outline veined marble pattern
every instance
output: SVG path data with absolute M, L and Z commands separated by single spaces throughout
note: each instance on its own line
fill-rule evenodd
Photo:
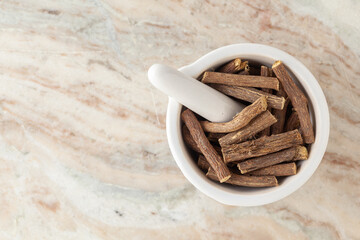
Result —
M 360 239 L 360 91 L 359 2 L 352 0 L 341 1 L 341 7 L 334 1 L 260 1 L 154 1 L 95 0 L 31 1 L 0 1 L 0 239 L 232 239 Z M 188 64 L 209 51 L 221 46 L 240 42 L 253 42 L 267 44 L 285 50 L 303 62 L 317 78 L 327 98 L 331 117 L 331 132 L 327 152 L 318 170 L 305 186 L 284 200 L 261 207 L 243 208 L 225 206 L 210 199 L 195 189 L 183 176 L 172 158 L 166 141 L 165 124 L 167 97 L 151 87 L 146 75 L 147 68 L 153 63 L 162 62 L 177 67 Z

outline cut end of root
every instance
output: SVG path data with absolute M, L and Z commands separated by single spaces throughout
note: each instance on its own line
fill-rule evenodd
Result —
M 298 146 L 296 149 L 296 153 L 295 158 L 297 160 L 304 160 L 308 159 L 308 152 L 306 148 L 307 147 L 302 146 Z
M 240 170 L 240 167 L 239 169 L 241 173 L 241 174 L 245 174 L 248 173 L 248 170 Z
M 207 74 L 208 76 L 208 72 L 204 72 L 202 77 L 201 81 L 204 82 L 204 79 L 208 77 Z
M 280 87 L 280 84 L 278 80 L 276 87 L 276 91 L 279 91 Z
M 241 169 L 240 165 L 238 162 L 237 167 L 241 173 L 242 174 L 244 174 L 248 172 L 249 171 L 245 169 Z
M 295 139 L 299 139 L 302 143 L 303 141 L 303 139 L 301 134 L 298 129 L 293 130 L 290 132 L 294 132 L 296 135 L 294 137 Z
M 260 98 L 261 110 L 265 111 L 267 108 L 267 97 L 265 96 L 263 96 Z
M 272 65 L 272 68 L 274 68 L 283 63 L 281 62 L 283 61 L 278 60 Z
M 277 178 L 275 176 L 275 182 L 274 186 L 278 186 L 279 184 Z
M 221 179 L 220 178 L 220 183 L 226 182 L 226 181 L 230 179 L 231 175 L 229 175 L 225 177 Z
M 234 61 L 235 70 L 237 71 L 241 70 L 241 59 L 240 58 L 236 58 Z
M 287 100 L 283 97 L 281 97 L 281 109 L 280 110 L 284 109 L 286 101 Z
M 292 171 L 293 175 L 297 174 L 297 167 L 295 163 L 292 163 L 291 166 L 291 168 L 293 172 Z
M 240 66 L 240 70 L 244 70 L 248 69 L 249 71 L 249 68 L 248 61 L 243 61 L 245 62 L 241 62 Z

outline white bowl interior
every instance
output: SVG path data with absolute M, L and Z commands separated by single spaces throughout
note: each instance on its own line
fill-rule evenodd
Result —
M 314 126 L 315 134 L 315 141 L 311 146 L 308 160 L 296 162 L 299 168 L 297 175 L 282 178 L 278 187 L 266 188 L 249 188 L 217 183 L 209 180 L 197 166 L 188 149 L 184 144 L 181 133 L 181 122 L 180 115 L 183 106 L 170 98 L 167 115 L 167 131 L 170 149 L 177 163 L 187 179 L 202 192 L 220 202 L 231 205 L 246 206 L 260 205 L 272 202 L 280 199 L 292 193 L 307 181 L 317 168 L 322 158 L 326 148 L 329 132 L 329 119 L 326 101 L 321 89 L 316 80 L 304 65 L 289 55 L 277 49 L 259 44 L 237 44 L 218 49 L 204 56 L 194 63 L 179 69 L 184 73 L 192 77 L 196 77 L 209 68 L 218 66 L 237 57 L 260 63 L 269 67 L 277 60 L 282 60 L 285 64 L 296 83 L 308 97 L 310 114 Z

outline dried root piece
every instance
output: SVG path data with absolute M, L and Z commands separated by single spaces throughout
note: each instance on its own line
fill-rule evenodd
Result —
M 272 70 L 269 68 L 265 66 L 261 66 L 260 71 L 260 75 L 266 77 L 271 77 L 272 75 Z M 269 136 L 270 134 L 270 127 L 268 127 L 266 128 L 260 132 L 259 131 L 259 136 Z M 272 92 L 272 90 L 271 89 L 263 88 L 261 90 L 267 93 L 271 94 Z M 269 107 L 269 103 L 268 106 L 267 110 L 270 112 L 272 111 L 270 105 Z
M 245 142 L 237 144 L 227 145 L 222 147 L 223 158 L 226 163 L 231 162 L 238 161 L 250 158 L 266 155 L 272 153 L 295 146 L 303 143 L 303 140 L 298 130 L 294 130 L 292 131 L 283 133 L 275 135 L 268 136 L 264 136 L 258 139 Z
M 221 84 L 211 84 L 210 86 L 215 89 L 229 96 L 231 96 L 248 102 L 252 102 L 256 101 L 259 97 L 264 96 L 268 97 L 267 98 L 267 102 L 269 107 L 277 109 L 283 109 L 284 107 L 285 102 L 285 98 L 276 96 L 257 89 L 253 88 L 242 87 L 225 85 Z
M 231 178 L 226 181 L 226 183 L 227 183 L 238 186 L 253 187 L 270 187 L 277 186 L 278 182 L 275 176 L 246 176 L 232 173 Z M 206 175 L 209 179 L 211 179 L 215 181 L 219 181 L 217 176 L 212 168 L 209 168 L 209 169 Z
M 252 104 L 246 107 L 231 120 L 231 121 L 223 123 L 216 123 L 207 121 L 203 121 L 202 120 L 201 125 L 205 132 L 222 133 L 227 133 L 235 131 L 240 129 L 247 125 L 250 121 L 258 115 L 266 110 L 267 106 L 267 104 L 266 97 L 262 96 Z
M 298 113 L 300 123 L 303 137 L 305 143 L 313 143 L 315 141 L 313 127 L 311 122 L 307 104 L 307 99 L 303 92 L 299 89 L 291 78 L 284 65 L 281 61 L 276 61 L 272 67 L 273 71 L 276 75 L 280 81 L 285 91 L 290 99 L 293 106 Z
M 273 75 L 272 69 L 262 65 L 260 69 L 260 75 L 263 76 L 268 77 L 272 77 Z
M 291 163 L 287 163 L 275 165 L 263 168 L 249 173 L 252 176 L 288 176 L 295 175 L 297 172 L 297 167 L 295 163 L 293 162 Z
M 195 141 L 193 139 L 186 125 L 183 125 L 182 129 L 182 133 L 184 141 L 187 146 L 194 151 L 198 153 L 202 153 L 200 149 L 197 145 Z M 219 146 L 213 145 L 212 145 L 216 152 L 222 155 L 221 148 Z
M 229 145 L 239 143 L 248 139 L 254 136 L 259 132 L 275 123 L 277 121 L 275 117 L 267 110 L 255 118 L 247 125 L 243 128 L 235 132 L 234 132 L 227 134 L 219 139 L 218 141 L 221 146 Z
M 201 151 L 194 140 L 193 139 L 187 127 L 185 126 L 187 125 L 183 125 L 182 130 L 182 135 L 185 143 L 189 148 L 198 153 L 201 153 Z
M 214 170 L 220 182 L 224 182 L 230 178 L 231 174 L 229 170 L 221 157 L 207 139 L 205 134 L 199 122 L 191 110 L 187 109 L 181 115 L 181 117 L 188 129 L 193 139 L 206 159 Z
M 212 72 L 205 72 L 203 76 L 202 81 L 204 83 L 213 83 L 229 85 L 235 86 L 252 87 L 268 88 L 278 90 L 279 88 L 279 82 L 277 78 L 271 77 L 267 77 L 248 75 L 230 74 L 226 73 Z
M 304 160 L 308 158 L 308 153 L 306 147 L 302 146 L 295 146 L 297 147 L 293 147 L 277 152 L 263 156 L 250 159 L 249 160 L 243 161 L 237 164 L 238 168 L 242 174 L 249 172 L 266 167 L 281 163 L 283 162 L 300 160 Z

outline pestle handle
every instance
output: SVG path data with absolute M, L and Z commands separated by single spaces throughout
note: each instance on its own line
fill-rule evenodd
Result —
M 161 64 L 153 64 L 148 71 L 148 77 L 151 83 L 158 89 L 175 100 L 211 122 L 223 122 L 230 121 L 236 114 L 242 110 L 245 106 L 237 102 L 220 92 L 193 78 L 188 76 L 177 70 L 168 66 Z

